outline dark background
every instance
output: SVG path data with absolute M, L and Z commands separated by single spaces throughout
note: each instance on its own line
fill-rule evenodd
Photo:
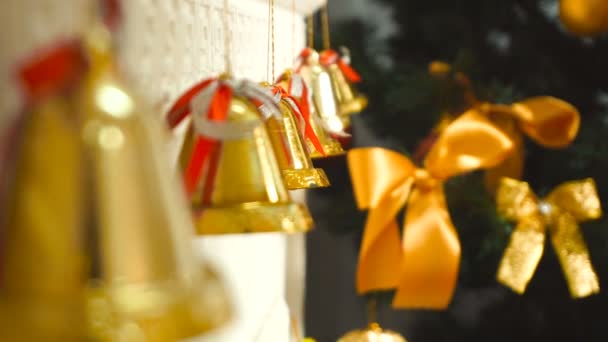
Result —
M 608 35 L 592 38 L 579 38 L 567 32 L 559 21 L 557 0 L 330 0 L 332 46 L 346 45 L 350 48 L 354 67 L 361 73 L 365 81 L 357 87 L 370 98 L 370 106 L 353 122 L 353 146 L 385 146 L 409 155 L 428 134 L 441 113 L 459 108 L 463 95 L 450 78 L 430 77 L 426 67 L 431 60 L 444 60 L 471 77 L 478 97 L 494 102 L 508 103 L 535 95 L 552 95 L 572 103 L 580 110 L 582 122 L 578 137 L 570 147 L 560 150 L 546 150 L 527 140 L 525 178 L 540 196 L 564 181 L 591 177 L 595 179 L 604 209 L 608 207 L 608 71 Z M 491 198 L 484 191 L 481 174 L 475 173 L 450 180 L 446 186 L 449 208 L 462 243 L 462 261 L 457 290 L 447 311 L 395 310 L 390 309 L 390 293 L 381 295 L 379 321 L 384 327 L 399 331 L 411 342 L 501 341 L 608 342 L 608 223 L 605 218 L 581 225 L 602 289 L 602 293 L 583 299 L 571 300 L 557 259 L 549 243 L 526 293 L 522 297 L 495 282 L 495 271 L 513 226 L 497 216 Z M 346 331 L 366 326 L 365 300 L 355 294 L 354 279 L 359 242 L 366 213 L 357 212 L 344 157 L 317 162 L 326 170 L 332 182 L 331 188 L 309 191 L 307 199 L 318 227 L 308 237 L 306 321 L 307 334 L 322 342 L 334 341 Z

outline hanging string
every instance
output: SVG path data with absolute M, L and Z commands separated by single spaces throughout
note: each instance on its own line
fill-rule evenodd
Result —
M 275 32 L 274 11 L 274 0 L 270 0 L 270 8 L 271 30 L 271 76 L 270 83 L 274 83 L 275 77 Z
M 232 66 L 230 54 L 231 50 L 231 35 L 229 21 L 229 0 L 224 0 L 223 5 L 223 21 L 224 39 L 225 71 L 228 75 L 232 75 Z
M 368 324 L 371 324 L 377 322 L 377 298 L 375 294 L 369 294 L 367 300 L 367 312 Z
M 308 38 L 307 39 L 308 47 L 312 49 L 314 48 L 314 30 L 313 26 L 314 24 L 313 15 L 315 15 L 311 13 L 307 18 L 307 34 Z
M 323 46 L 325 50 L 329 50 L 331 45 L 330 41 L 329 22 L 328 15 L 328 11 L 327 2 L 323 7 L 321 15 L 322 15 L 322 24 L 323 42 Z
M 296 56 L 295 42 L 296 34 L 295 36 L 296 17 L 296 13 L 295 0 L 292 0 L 291 4 L 292 16 L 292 30 L 291 45 L 292 57 L 292 61 L 295 60 Z

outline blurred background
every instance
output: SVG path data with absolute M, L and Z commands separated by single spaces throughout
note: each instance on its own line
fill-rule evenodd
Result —
M 581 126 L 576 141 L 566 149 L 546 150 L 526 139 L 525 178 L 540 197 L 564 181 L 591 177 L 595 179 L 604 209 L 608 200 L 608 140 L 604 138 L 608 127 L 608 83 L 604 69 L 608 58 L 608 35 L 580 38 L 568 32 L 560 21 L 558 0 L 437 0 L 415 1 L 389 0 L 331 0 L 328 4 L 333 46 L 345 46 L 350 49 L 353 65 L 362 75 L 364 81 L 358 88 L 370 98 L 370 106 L 353 120 L 353 146 L 383 146 L 411 155 L 428 135 L 443 112 L 461 109 L 463 93 L 452 79 L 432 77 L 427 70 L 430 61 L 441 60 L 451 64 L 454 72 L 468 74 L 478 98 L 492 102 L 507 103 L 538 95 L 551 95 L 573 103 L 581 113 Z M 608 341 L 608 296 L 604 287 L 608 285 L 608 225 L 605 218 L 580 225 L 603 289 L 598 295 L 576 300 L 571 299 L 559 264 L 551 245 L 547 244 L 540 264 L 525 294 L 521 297 L 495 281 L 498 263 L 511 234 L 512 225 L 497 216 L 493 200 L 485 193 L 481 173 L 452 178 L 446 186 L 449 208 L 462 243 L 462 262 L 455 296 L 447 311 L 390 310 L 391 293 L 380 295 L 379 320 L 383 327 L 399 331 L 412 342 L 494 341 Z M 318 228 L 308 236 L 306 315 L 307 334 L 321 341 L 333 341 L 346 331 L 366 326 L 365 299 L 356 295 L 354 282 L 358 249 L 366 213 L 357 211 L 345 160 L 338 158 L 321 162 L 332 182 L 331 188 L 310 191 L 307 199 Z

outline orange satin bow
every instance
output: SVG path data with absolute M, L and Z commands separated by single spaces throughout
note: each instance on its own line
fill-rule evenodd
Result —
M 424 168 L 417 168 L 409 159 L 398 153 L 381 148 L 361 148 L 351 150 L 348 154 L 348 162 L 357 203 L 360 209 L 369 209 L 360 251 L 357 278 L 357 292 L 362 293 L 375 290 L 397 289 L 392 306 L 399 308 L 445 308 L 450 302 L 457 278 L 460 256 L 460 243 L 446 206 L 443 183 L 448 178 L 477 169 L 492 167 L 503 161 L 512 150 L 513 144 L 509 138 L 480 113 L 473 111 L 463 115 L 448 126 L 441 135 L 425 159 Z M 401 240 L 395 216 L 407 204 L 403 236 Z

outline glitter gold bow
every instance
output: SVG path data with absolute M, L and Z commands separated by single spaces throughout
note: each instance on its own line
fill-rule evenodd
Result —
M 360 251 L 356 285 L 359 293 L 397 288 L 392 306 L 399 308 L 445 308 L 449 303 L 455 286 L 460 260 L 460 243 L 446 206 L 443 184 L 448 178 L 474 170 L 498 165 L 511 151 L 513 142 L 482 115 L 474 111 L 463 115 L 450 124 L 441 135 L 425 159 L 424 168 L 418 168 L 404 155 L 382 148 L 361 148 L 351 150 L 348 154 L 348 162 L 356 200 L 360 209 L 369 209 Z M 407 209 L 402 240 L 395 218 L 397 214 L 407 203 Z
M 497 280 L 520 294 L 524 292 L 542 256 L 547 229 L 550 233 L 551 240 L 566 278 L 570 292 L 573 298 L 583 297 L 599 292 L 598 278 L 591 264 L 588 251 L 577 222 L 600 218 L 602 213 L 594 181 L 590 178 L 561 184 L 542 200 L 538 199 L 531 190 L 528 183 L 508 178 L 503 178 L 497 191 L 497 210 L 504 217 L 517 223 L 499 266 Z

